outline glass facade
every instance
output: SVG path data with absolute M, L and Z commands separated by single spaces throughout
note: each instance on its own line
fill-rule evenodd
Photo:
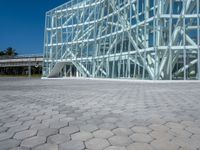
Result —
M 200 79 L 200 0 L 72 0 L 46 13 L 44 54 L 43 77 L 69 77 L 110 78 L 126 78 L 139 79 L 162 80 L 175 80 Z

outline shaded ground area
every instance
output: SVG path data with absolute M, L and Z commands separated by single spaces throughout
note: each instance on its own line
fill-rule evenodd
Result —
M 0 150 L 12 149 L 13 150 L 29 149 L 40 150 L 80 150 L 84 149 L 95 150 L 181 150 L 194 150 L 200 148 L 200 82 L 179 82 L 175 83 L 149 82 L 100 81 L 94 80 L 44 80 L 34 79 L 30 80 L 23 78 L 0 78 Z

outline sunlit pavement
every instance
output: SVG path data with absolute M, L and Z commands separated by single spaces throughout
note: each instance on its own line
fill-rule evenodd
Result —
M 120 81 L 72 79 L 74 80 L 48 80 L 17 78 L 0 78 L 0 150 L 12 149 L 13 150 L 24 150 L 28 149 L 41 150 L 80 150 L 84 149 L 93 150 L 186 150 L 197 150 L 200 146 L 200 82 L 170 82 Z

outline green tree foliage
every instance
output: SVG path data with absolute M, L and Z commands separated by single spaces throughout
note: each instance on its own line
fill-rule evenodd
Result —
M 17 54 L 15 50 L 11 47 L 9 47 L 5 50 L 4 54 L 5 52 L 5 55 L 10 56 L 16 56 Z
M 2 51 L 0 51 L 0 56 L 14 56 L 18 55 L 15 50 L 11 47 L 8 47 L 6 50 Z
M 4 51 L 0 51 L 0 56 L 4 56 L 5 55 Z

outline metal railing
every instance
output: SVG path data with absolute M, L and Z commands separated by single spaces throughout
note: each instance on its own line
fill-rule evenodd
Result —
M 3 59 L 16 59 L 29 58 L 42 58 L 43 56 L 43 54 L 24 54 L 24 55 L 10 56 L 5 56 L 7 55 L 3 56 L 0 56 L 1 61 Z

